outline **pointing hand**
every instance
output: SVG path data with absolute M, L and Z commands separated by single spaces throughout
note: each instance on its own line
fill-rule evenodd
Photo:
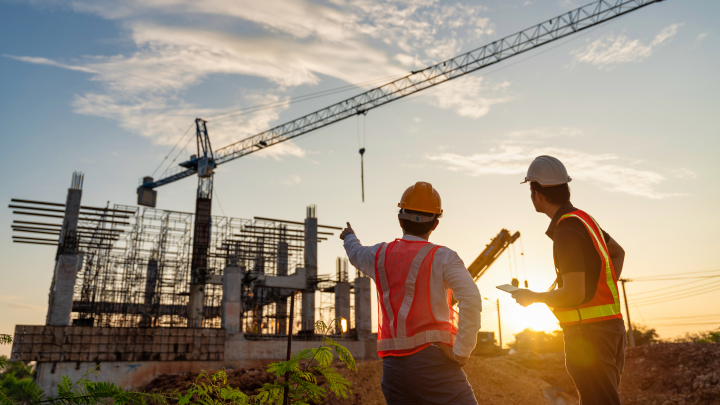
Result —
M 349 222 L 347 222 L 347 228 L 344 229 L 339 236 L 341 240 L 344 240 L 347 235 L 351 234 L 355 234 L 355 233 L 351 226 Z

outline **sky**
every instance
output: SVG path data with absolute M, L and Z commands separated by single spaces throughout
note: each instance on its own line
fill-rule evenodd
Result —
M 667 0 L 480 71 L 219 167 L 215 179 L 214 214 L 243 218 L 262 217 L 303 220 L 307 204 L 316 204 L 319 223 L 338 226 L 350 221 L 363 244 L 373 244 L 402 236 L 396 219 L 397 203 L 404 189 L 418 181 L 431 182 L 443 197 L 444 218 L 430 240 L 455 250 L 468 265 L 502 228 L 522 232 L 522 244 L 501 257 L 477 284 L 486 299 L 482 330 L 498 332 L 496 303 L 499 299 L 504 344 L 525 327 L 550 331 L 558 328 L 549 311 L 540 303 L 524 309 L 495 287 L 516 276 L 541 292 L 554 280 L 551 240 L 544 235 L 550 219 L 533 211 L 527 185 L 519 185 L 532 158 L 546 153 L 562 159 L 572 178 L 572 202 L 589 213 L 627 251 L 623 276 L 638 281 L 626 283 L 632 321 L 656 328 L 663 339 L 720 326 L 720 297 L 710 279 L 690 279 L 682 273 L 720 269 L 720 243 L 718 131 L 720 42 L 715 17 L 720 11 L 720 3 L 712 0 Z M 207 124 L 212 144 L 216 149 L 362 92 L 371 84 L 293 104 L 277 102 L 313 93 L 404 74 L 476 48 L 582 5 L 569 0 L 466 1 L 268 0 L 262 2 L 205 0 L 82 1 L 0 1 L 0 112 L 5 150 L 0 198 L 9 203 L 11 198 L 64 202 L 73 170 L 85 172 L 83 205 L 134 204 L 139 178 L 164 171 L 180 149 L 179 162 L 196 152 L 174 147 L 194 119 L 269 103 L 274 106 Z M 0 210 L 0 253 L 3 259 L 0 288 L 0 333 L 12 333 L 16 324 L 44 324 L 55 249 L 11 242 L 12 211 Z M 191 178 L 158 188 L 158 208 L 193 212 L 196 181 Z M 335 258 L 344 255 L 340 239 L 319 244 L 320 274 L 335 274 Z M 365 147 L 365 203 L 361 201 L 359 147 Z M 670 300 L 680 284 L 693 281 L 687 288 L 705 292 Z M 680 279 L 650 282 L 642 277 L 680 273 Z

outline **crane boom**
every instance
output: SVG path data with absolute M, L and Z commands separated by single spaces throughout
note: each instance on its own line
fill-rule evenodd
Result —
M 209 164 L 216 166 L 299 136 L 358 114 L 365 114 L 370 110 L 429 88 L 457 78 L 589 28 L 662 0 L 598 0 L 486 45 L 461 55 L 410 74 L 381 86 L 370 90 L 266 131 L 214 151 L 214 160 Z M 195 158 L 183 163 L 166 177 L 156 181 L 146 177 L 141 187 L 147 190 L 173 182 L 197 173 L 199 159 Z
M 514 242 L 521 236 L 519 231 L 512 235 L 510 233 L 507 229 L 502 229 L 497 236 L 493 238 L 483 251 L 473 262 L 468 268 L 468 270 L 474 281 L 478 281 L 480 277 L 484 274 L 505 249 Z

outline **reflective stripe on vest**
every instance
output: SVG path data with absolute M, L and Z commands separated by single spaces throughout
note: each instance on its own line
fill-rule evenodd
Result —
M 451 345 L 455 342 L 456 327 L 451 323 L 444 322 L 436 323 L 431 312 L 424 312 L 428 317 L 426 326 L 431 326 L 426 330 L 421 330 L 408 336 L 408 317 L 411 312 L 417 289 L 418 278 L 424 261 L 433 259 L 434 253 L 440 246 L 429 243 L 425 243 L 417 252 L 410 265 L 404 280 L 404 293 L 396 317 L 391 304 L 390 288 L 386 266 L 386 256 L 390 244 L 384 244 L 377 252 L 376 268 L 378 281 L 377 286 L 380 291 L 379 297 L 382 301 L 380 319 L 381 324 L 383 315 L 387 317 L 389 324 L 387 328 L 383 325 L 379 326 L 378 334 L 377 349 L 383 357 L 383 352 L 409 350 L 413 349 L 428 343 L 441 342 Z M 404 274 L 405 269 L 393 269 L 389 271 L 399 271 L 403 273 L 389 273 L 392 274 Z M 391 249 L 393 254 L 402 253 L 393 249 L 400 249 L 397 245 Z M 427 264 L 427 271 L 432 272 L 432 262 Z M 399 240 L 394 243 L 418 243 Z M 397 295 L 392 301 L 399 303 Z M 413 321 L 424 318 L 416 318 L 413 314 Z M 391 355 L 405 355 L 396 353 Z M 397 278 L 395 284 L 397 289 Z M 431 277 L 428 272 L 427 277 Z M 451 315 L 448 319 L 453 319 Z
M 562 308 L 554 309 L 553 313 L 561 324 L 571 324 L 586 321 L 591 322 L 600 318 L 620 318 L 621 314 L 619 297 L 609 254 L 603 236 L 597 234 L 601 229 L 595 220 L 588 214 L 582 211 L 578 210 L 571 213 L 563 215 L 560 220 L 572 217 L 579 219 L 584 225 L 595 242 L 596 249 L 604 264 L 605 280 L 603 284 L 600 278 L 596 292 L 596 298 L 601 292 L 601 288 L 606 286 L 612 295 L 613 299 L 613 303 L 604 303 L 600 305 L 588 305 L 595 301 L 595 297 L 586 303 L 576 308 Z M 593 229 L 588 222 L 587 219 L 591 220 L 596 229 Z M 583 219 L 583 215 L 588 217 Z

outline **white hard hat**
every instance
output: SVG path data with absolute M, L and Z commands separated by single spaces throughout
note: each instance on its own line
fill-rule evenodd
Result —
M 560 185 L 568 183 L 572 180 L 563 164 L 556 158 L 551 156 L 543 155 L 535 158 L 529 167 L 525 180 L 522 184 L 531 181 L 537 182 L 543 187 Z

